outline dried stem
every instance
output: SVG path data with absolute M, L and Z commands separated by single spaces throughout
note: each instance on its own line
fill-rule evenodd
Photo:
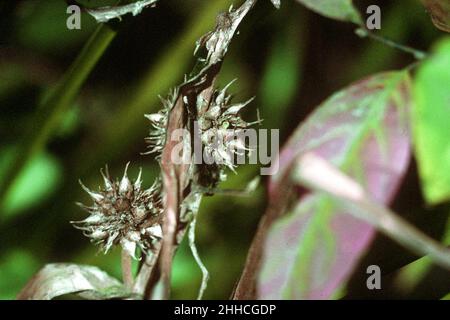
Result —
M 370 197 L 358 183 L 347 176 L 325 160 L 313 154 L 305 154 L 299 158 L 297 167 L 294 173 L 294 179 L 298 182 L 311 188 L 317 191 L 324 192 L 337 200 L 337 202 L 349 209 L 348 213 L 371 224 L 400 244 L 416 253 L 420 255 L 428 255 L 434 262 L 450 271 L 450 250 L 425 234 L 410 224 L 395 213 L 370 199 Z
M 194 258 L 202 273 L 202 280 L 198 295 L 197 300 L 201 300 L 206 289 L 209 278 L 209 273 L 207 269 L 203 263 L 198 253 L 195 242 L 195 230 L 197 217 L 194 217 L 190 224 L 189 231 L 189 245 Z
M 257 298 L 257 274 L 261 264 L 263 247 L 268 231 L 274 220 L 278 218 L 286 209 L 292 190 L 292 184 L 288 183 L 280 183 L 274 191 L 274 194 L 270 197 L 268 206 L 265 213 L 261 219 L 247 255 L 245 265 L 239 280 L 232 295 L 232 299 L 239 300 L 253 300 Z M 282 180 L 281 178 L 280 181 L 291 181 L 288 177 L 289 171 Z
M 150 295 L 148 291 L 148 288 L 152 281 L 152 276 L 156 266 L 160 251 L 161 247 L 161 242 L 155 244 L 154 250 L 146 255 L 143 262 L 138 274 L 135 280 L 133 288 L 133 292 L 139 295 L 144 298 L 148 298 Z
M 128 252 L 125 250 L 121 250 L 121 255 L 122 276 L 122 277 L 125 287 L 130 290 L 133 288 L 133 283 L 134 281 L 132 271 L 132 258 Z
M 197 109 L 195 101 L 204 101 L 207 107 L 212 98 L 215 90 L 214 85 L 229 45 L 241 21 L 253 6 L 257 0 L 247 0 L 236 10 L 219 14 L 215 30 L 208 33 L 197 42 L 197 49 L 204 46 L 207 51 L 207 59 L 199 59 L 199 63 L 204 66 L 202 70 L 183 83 L 177 90 L 177 95 L 169 112 L 166 135 L 167 139 L 161 155 L 161 166 L 164 196 L 164 207 L 163 238 L 160 261 L 160 270 L 163 287 L 163 298 L 167 299 L 170 294 L 170 276 L 174 251 L 188 224 L 181 225 L 179 221 L 186 220 L 186 215 L 192 207 L 196 207 L 201 197 L 196 197 L 194 206 L 184 202 L 189 196 L 198 193 L 196 189 L 196 177 L 192 174 L 196 171 L 186 164 L 178 165 L 173 164 L 171 159 L 174 147 L 182 141 L 175 141 L 170 139 L 174 131 L 185 127 L 193 133 L 193 119 L 198 113 L 207 112 L 204 108 Z

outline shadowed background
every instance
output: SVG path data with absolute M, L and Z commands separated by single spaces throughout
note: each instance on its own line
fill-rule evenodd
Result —
M 57 129 L 49 135 L 43 151 L 33 154 L 1 202 L 0 215 L 0 299 L 12 299 L 31 276 L 48 262 L 67 262 L 96 265 L 120 279 L 120 253 L 117 249 L 106 255 L 101 254 L 81 233 L 70 225 L 68 221 L 81 219 L 87 215 L 74 203 L 90 201 L 79 185 L 78 178 L 92 189 L 101 184 L 100 168 L 108 164 L 112 176 L 120 177 L 127 162 L 131 161 L 130 176 L 135 177 L 139 168 L 143 168 L 144 185 L 150 186 L 160 170 L 152 156 L 140 155 L 147 149 L 144 140 L 150 127 L 143 114 L 157 111 L 160 107 L 158 95 L 165 96 L 171 88 L 182 82 L 184 74 L 190 72 L 194 62 L 193 53 L 196 39 L 214 27 L 216 14 L 227 9 L 233 0 L 161 0 L 155 8 L 148 8 L 140 15 L 109 24 L 117 33 L 74 101 L 58 117 Z M 379 71 L 405 67 L 414 61 L 410 56 L 379 43 L 357 37 L 354 33 L 354 26 L 324 18 L 307 10 L 293 0 L 283 0 L 281 10 L 275 10 L 268 0 L 260 0 L 241 25 L 239 34 L 232 42 L 220 76 L 220 84 L 224 85 L 235 78 L 239 79 L 231 88 L 237 102 L 256 96 L 244 115 L 245 120 L 255 120 L 257 108 L 264 120 L 262 127 L 280 129 L 281 144 L 313 108 L 335 91 L 358 79 Z M 19 144 L 26 140 L 33 141 L 33 131 L 28 130 L 38 117 L 48 117 L 38 106 L 45 92 L 62 77 L 97 26 L 93 18 L 85 14 L 81 17 L 82 30 L 67 30 L 66 2 L 61 0 L 0 1 L 0 181 L 7 178 L 5 172 L 21 157 Z M 248 247 L 266 203 L 264 182 L 251 197 L 243 198 L 217 195 L 203 199 L 197 230 L 197 243 L 200 254 L 212 276 L 205 297 L 213 299 L 228 298 L 243 266 Z M 382 29 L 378 33 L 393 40 L 424 50 L 443 34 L 434 28 L 419 1 L 359 1 L 354 3 L 364 12 L 368 4 L 379 4 L 382 9 Z M 442 233 L 448 213 L 446 205 L 432 210 L 424 208 L 418 186 L 416 170 L 412 164 L 402 191 L 395 203 L 395 209 L 436 237 Z M 173 298 L 195 298 L 200 282 L 200 273 L 185 243 L 176 254 L 173 276 Z M 379 237 L 366 259 L 392 272 L 412 261 L 412 256 L 385 238 Z M 237 175 L 231 173 L 222 188 L 243 188 L 259 171 L 255 164 L 239 167 Z M 359 270 L 351 283 L 349 297 L 362 297 L 368 294 L 361 289 L 363 270 Z M 107 5 L 116 1 L 79 1 L 88 5 Z M 424 283 L 423 296 L 430 297 L 429 288 Z M 388 289 L 383 297 L 392 297 Z M 426 214 L 428 223 L 422 223 Z

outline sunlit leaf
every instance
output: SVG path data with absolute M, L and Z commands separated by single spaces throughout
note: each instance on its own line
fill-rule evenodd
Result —
M 415 107 L 412 113 L 415 151 L 420 173 L 422 190 L 427 201 L 431 204 L 435 204 L 450 199 L 450 127 L 448 121 L 450 117 L 450 38 L 440 44 L 435 54 L 420 66 L 414 82 Z
M 3 218 L 19 213 L 39 203 L 47 198 L 56 188 L 62 177 L 62 168 L 56 159 L 47 153 L 42 153 L 32 159 L 18 178 L 10 190 L 1 209 Z M 15 152 L 14 148 L 3 148 L 0 152 L 2 156 L 0 163 L 0 178 L 2 178 L 2 172 L 10 163 L 10 159 L 12 159 Z
M 359 13 L 353 5 L 351 0 L 296 0 L 308 8 L 324 16 L 335 19 L 339 20 L 352 22 L 357 24 L 361 24 L 361 18 Z
M 273 178 L 270 187 L 272 195 L 286 181 L 282 178 L 291 170 L 294 161 L 307 152 L 313 152 L 332 163 L 361 184 L 373 200 L 379 203 L 386 204 L 392 199 L 409 162 L 410 155 L 408 121 L 408 112 L 410 101 L 409 75 L 404 72 L 391 72 L 377 75 L 354 84 L 348 88 L 335 94 L 321 105 L 297 130 L 284 148 L 280 156 L 280 169 Z M 343 287 L 360 258 L 364 254 L 374 235 L 374 227 L 341 210 L 336 210 L 334 203 L 329 198 L 314 194 L 309 194 L 302 197 L 291 213 L 276 221 L 269 233 L 263 253 L 262 267 L 258 285 L 258 298 L 326 299 L 335 297 Z
M 50 300 L 56 297 L 73 293 L 80 293 L 82 297 L 86 297 L 92 299 L 109 299 L 129 296 L 120 282 L 96 267 L 82 265 L 68 264 L 61 263 L 59 264 L 48 264 L 35 275 L 28 283 L 18 296 L 18 299 L 25 300 Z
M 450 1 L 446 0 L 422 0 L 422 2 L 426 7 L 430 14 L 433 22 L 436 27 L 444 31 L 450 32 Z

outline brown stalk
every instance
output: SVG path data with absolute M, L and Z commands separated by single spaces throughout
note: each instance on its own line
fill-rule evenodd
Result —
M 133 285 L 133 281 L 132 266 L 132 258 L 129 253 L 125 250 L 122 250 L 121 255 L 122 275 L 123 281 L 127 289 L 132 289 Z
M 184 201 L 190 196 L 199 192 L 197 186 L 198 176 L 196 171 L 188 164 L 177 165 L 172 162 L 171 158 L 174 147 L 183 141 L 171 139 L 173 132 L 178 129 L 188 129 L 194 137 L 193 122 L 206 111 L 215 91 L 215 83 L 229 45 L 241 21 L 258 0 L 246 0 L 238 10 L 218 14 L 215 30 L 208 33 L 199 40 L 196 46 L 207 48 L 207 59 L 198 59 L 204 66 L 200 72 L 179 86 L 172 108 L 169 112 L 166 136 L 166 143 L 161 154 L 161 166 L 164 200 L 163 240 L 161 245 L 142 266 L 136 281 L 135 292 L 144 294 L 145 297 L 149 297 L 148 291 L 157 283 L 158 272 L 164 289 L 161 298 L 166 299 L 170 296 L 170 282 L 173 256 L 176 249 L 186 232 L 189 222 L 186 216 L 188 205 Z M 198 98 L 205 102 L 203 108 L 198 109 L 196 105 Z
M 293 188 L 292 184 L 285 182 L 289 180 L 290 170 L 286 170 L 288 171 L 283 179 L 279 180 L 284 182 L 281 183 L 274 188 L 275 192 L 274 195 L 269 198 L 269 203 L 265 213 L 262 217 L 248 252 L 244 268 L 240 278 L 237 284 L 232 295 L 232 299 L 239 300 L 252 300 L 257 299 L 257 277 L 261 262 L 263 249 L 265 240 L 270 227 L 274 221 L 285 211 L 291 197 Z

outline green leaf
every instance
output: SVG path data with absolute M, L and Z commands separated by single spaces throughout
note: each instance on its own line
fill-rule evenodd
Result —
M 25 283 L 26 279 L 30 278 L 36 271 L 39 267 L 39 264 L 36 258 L 29 252 L 18 248 L 9 249 L 9 252 L 3 255 L 0 264 L 1 275 L 0 278 L 0 300 L 14 299 Z
M 1 210 L 3 214 L 3 218 L 12 216 L 38 204 L 52 194 L 61 180 L 62 176 L 62 169 L 59 163 L 54 157 L 47 153 L 40 153 L 31 160 L 17 179 L 11 188 L 6 197 Z M 0 179 L 9 163 L 17 151 L 12 148 L 3 148 L 0 152 L 2 156 L 0 163 Z
M 66 1 L 27 1 L 22 4 L 21 13 L 22 17 L 17 27 L 16 32 L 21 45 L 39 52 L 50 52 L 57 54 L 67 49 L 71 49 L 75 48 L 86 39 L 96 26 L 95 22 L 91 19 L 84 19 L 84 14 L 81 18 L 81 30 L 69 30 L 66 26 L 66 19 L 70 16 L 66 13 L 67 7 Z
M 430 204 L 436 204 L 450 199 L 450 127 L 449 123 L 450 115 L 450 39 L 448 38 L 439 44 L 434 55 L 419 67 L 414 83 L 414 90 L 415 106 L 412 113 L 412 124 L 414 136 L 415 152 L 418 163 L 422 190 L 426 200 Z
M 339 20 L 344 21 L 352 22 L 359 25 L 362 24 L 362 20 L 360 14 L 353 5 L 351 0 L 296 0 L 311 10 L 317 13 L 327 17 Z
M 10 191 L 11 186 L 14 186 L 17 178 L 22 172 L 22 170 L 32 158 L 42 150 L 54 132 L 60 125 L 61 121 L 80 89 L 86 79 L 115 36 L 116 32 L 104 25 L 100 25 L 85 46 L 65 75 L 56 85 L 48 90 L 41 100 L 38 111 L 23 135 L 19 144 L 19 149 L 13 162 L 5 171 L 4 178 L 0 180 L 0 205 L 4 205 L 5 197 Z
M 56 297 L 73 293 L 77 293 L 86 298 L 93 299 L 110 299 L 131 296 L 119 281 L 96 267 L 83 265 L 59 263 L 57 264 L 48 264 L 35 275 L 28 283 L 18 296 L 19 300 L 50 300 Z

